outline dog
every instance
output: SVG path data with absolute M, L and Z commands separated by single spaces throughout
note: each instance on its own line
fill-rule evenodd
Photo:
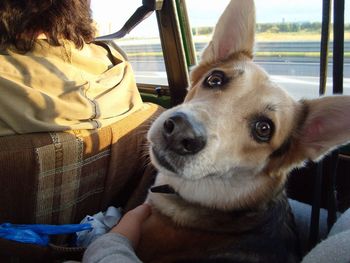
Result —
M 288 172 L 295 167 L 302 166 L 305 160 L 318 160 L 334 148 L 350 140 L 350 119 L 347 115 L 350 110 L 350 96 L 335 96 L 297 101 L 271 80 L 267 73 L 253 62 L 253 52 L 255 29 L 255 9 L 253 0 L 231 0 L 215 27 L 212 39 L 202 54 L 200 62 L 191 72 L 191 83 L 184 103 L 162 113 L 152 125 L 148 133 L 151 160 L 158 172 L 154 185 L 148 195 L 147 201 L 152 207 L 152 216 L 143 224 L 140 244 L 136 252 L 142 262 L 299 262 L 301 258 L 293 217 L 284 190 Z

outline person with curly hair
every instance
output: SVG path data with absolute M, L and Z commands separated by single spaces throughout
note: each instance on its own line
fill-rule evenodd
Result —
M 73 130 L 78 129 L 93 129 L 106 126 L 127 116 L 142 107 L 142 101 L 136 85 L 130 64 L 116 49 L 104 43 L 94 42 L 95 32 L 91 15 L 89 0 L 0 0 L 0 136 L 37 132 Z

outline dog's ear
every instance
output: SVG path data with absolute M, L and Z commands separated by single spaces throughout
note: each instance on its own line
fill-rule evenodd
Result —
M 312 100 L 306 100 L 302 102 L 305 110 L 304 120 L 297 132 L 297 152 L 303 156 L 303 159 L 317 160 L 337 146 L 350 141 L 350 96 L 331 96 L 329 97 L 324 97 Z
M 215 28 L 212 40 L 203 52 L 201 61 L 205 63 L 210 63 L 222 61 L 232 54 L 238 52 L 244 52 L 252 57 L 253 52 L 255 29 L 255 8 L 253 0 L 231 0 L 229 4 L 220 18 Z

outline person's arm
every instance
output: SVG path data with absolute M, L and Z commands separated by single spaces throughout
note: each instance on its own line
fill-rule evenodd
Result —
M 327 238 L 317 245 L 303 258 L 302 263 L 326 263 L 330 262 L 349 263 L 350 261 L 350 207 L 338 219 L 333 226 Z
M 141 224 L 149 217 L 151 210 L 147 204 L 144 204 L 128 212 L 110 232 L 100 237 L 89 246 L 84 254 L 83 263 L 111 263 L 115 262 L 126 263 L 141 263 L 134 251 L 138 244 L 140 238 Z

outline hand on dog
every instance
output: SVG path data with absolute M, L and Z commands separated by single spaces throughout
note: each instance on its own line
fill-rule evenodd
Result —
M 110 232 L 115 233 L 117 233 L 127 238 L 131 243 L 134 248 L 136 248 L 139 242 L 140 238 L 141 227 L 143 223 L 151 214 L 151 209 L 149 205 L 147 204 L 143 204 L 128 212 L 127 212 L 116 226 L 112 228 Z

